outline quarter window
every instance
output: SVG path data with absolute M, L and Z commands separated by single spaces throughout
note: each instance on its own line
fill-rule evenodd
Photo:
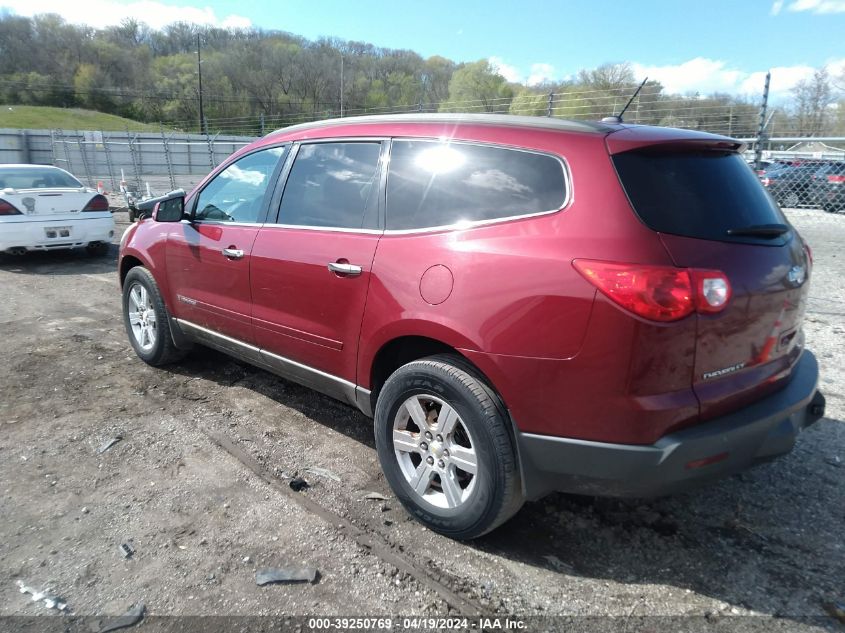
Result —
M 443 226 L 546 212 L 561 208 L 566 198 L 566 183 L 561 162 L 547 155 L 490 146 L 430 141 L 396 140 L 392 146 L 387 191 L 386 228 L 398 230 Z
M 248 154 L 231 164 L 218 174 L 199 194 L 196 208 L 195 219 L 201 221 L 210 221 L 252 223 L 257 222 L 261 213 L 263 200 L 274 171 L 286 147 L 274 147 Z
M 288 225 L 335 228 L 374 228 L 378 226 L 377 178 L 381 145 L 377 142 L 304 143 L 299 149 L 286 184 L 279 213 L 279 223 Z

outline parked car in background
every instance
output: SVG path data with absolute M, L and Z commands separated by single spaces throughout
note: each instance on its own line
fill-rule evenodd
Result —
M 845 212 L 845 161 L 840 161 L 829 165 L 815 174 L 812 187 L 812 200 L 814 205 L 828 212 Z
M 811 251 L 742 160 L 740 141 L 688 130 L 515 116 L 439 114 L 349 118 L 296 126 L 265 136 L 229 157 L 188 196 L 178 191 L 158 201 L 151 216 L 130 226 L 121 239 L 119 265 L 125 332 L 140 359 L 155 366 L 175 361 L 199 342 L 349 403 L 374 419 L 375 445 L 387 481 L 405 508 L 422 523 L 452 538 L 474 538 L 512 517 L 524 501 L 558 490 L 585 494 L 640 497 L 670 493 L 750 467 L 791 450 L 800 432 L 824 413 L 815 356 L 804 348 L 803 322 L 811 273 Z
M 761 180 L 762 183 L 780 206 L 786 208 L 792 208 L 809 205 L 813 199 L 814 175 L 831 165 L 831 161 L 807 161 L 796 165 L 766 173 Z
M 96 191 L 86 187 L 68 172 L 53 166 L 15 164 L 0 166 L 0 253 L 21 254 L 28 252 L 83 247 L 93 254 L 104 254 L 114 234 L 115 226 L 107 199 Z
M 776 173 L 794 166 L 793 163 L 786 161 L 775 161 L 769 163 L 759 170 L 755 170 L 758 176 L 763 182 L 767 178 Z

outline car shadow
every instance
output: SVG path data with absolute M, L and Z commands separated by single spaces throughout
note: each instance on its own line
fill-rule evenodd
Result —
M 736 606 L 765 614 L 807 623 L 807 618 L 822 615 L 821 601 L 842 592 L 836 581 L 845 575 L 839 532 L 845 500 L 845 464 L 836 461 L 836 448 L 845 445 L 845 424 L 827 418 L 806 431 L 792 453 L 773 462 L 688 493 L 651 500 L 620 500 L 557 494 L 526 504 L 515 517 L 483 538 L 467 543 L 467 547 L 559 574 L 561 580 L 577 578 L 620 583 L 634 590 L 641 585 L 663 585 L 706 596 L 722 603 L 724 611 Z M 371 421 L 349 406 L 209 349 L 199 347 L 181 363 L 168 367 L 168 371 L 209 380 L 223 386 L 237 385 L 248 388 L 374 450 Z M 649 610 L 643 597 L 638 616 Z M 807 605 L 819 609 L 807 614 Z
M 118 248 L 117 244 L 109 244 L 108 251 L 102 255 L 91 255 L 83 248 L 47 251 L 35 251 L 20 255 L 10 255 L 6 253 L 0 253 L 0 270 L 17 274 L 36 275 L 68 275 L 117 273 Z

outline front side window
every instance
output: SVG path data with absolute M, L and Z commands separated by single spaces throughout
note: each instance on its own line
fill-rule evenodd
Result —
M 196 207 L 195 220 L 202 221 L 252 223 L 257 222 L 261 213 L 262 203 L 274 171 L 286 148 L 282 147 L 274 147 L 251 153 L 239 159 L 220 172 L 199 194 Z
M 396 230 L 427 228 L 535 214 L 560 209 L 566 200 L 566 183 L 562 163 L 553 156 L 491 146 L 431 141 L 395 140 L 392 146 L 387 188 L 386 228 Z
M 278 220 L 280 224 L 300 226 L 356 229 L 377 227 L 378 205 L 377 201 L 379 160 L 381 146 L 380 142 L 327 142 L 301 145 L 297 154 L 284 190 Z

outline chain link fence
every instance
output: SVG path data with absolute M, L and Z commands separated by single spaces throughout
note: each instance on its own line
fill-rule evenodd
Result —
M 786 152 L 782 151 L 769 153 L 757 171 L 760 180 L 777 203 L 783 208 L 798 209 L 819 209 L 831 213 L 845 213 L 845 152 Z
M 119 194 L 112 202 L 118 204 L 121 192 L 128 191 L 137 199 L 179 188 L 189 191 L 207 174 L 229 155 L 258 137 L 257 133 L 320 117 L 308 116 L 289 120 L 262 116 L 259 129 L 250 134 L 191 134 L 168 129 L 162 123 L 158 132 L 121 132 L 50 130 L 0 130 L 0 163 L 27 163 L 52 164 L 66 169 L 90 187 Z M 814 208 L 832 212 L 845 212 L 845 138 L 808 138 L 795 136 L 765 138 L 761 165 L 753 164 L 754 152 L 749 150 L 746 157 L 772 196 L 784 208 Z M 552 93 L 542 100 L 537 96 L 512 99 L 500 106 L 495 101 L 482 104 L 457 102 L 452 104 L 456 110 L 475 112 L 499 111 L 540 116 L 566 114 L 568 118 L 591 118 L 604 108 L 614 109 L 603 101 L 588 103 L 585 96 L 563 98 Z M 675 113 L 670 121 L 664 116 L 672 104 L 649 108 L 634 101 L 625 121 L 656 124 L 693 122 L 691 110 Z M 708 119 L 708 105 L 701 105 L 695 124 L 687 126 L 718 133 L 751 129 L 755 114 L 749 110 L 741 113 L 742 119 Z M 350 115 L 362 114 L 408 112 L 409 108 L 370 109 L 366 112 L 346 111 Z M 418 104 L 411 112 L 442 111 L 447 104 Z M 757 140 L 755 136 L 735 134 L 752 148 Z M 250 130 L 254 121 L 245 126 L 242 120 L 236 125 Z M 335 113 L 326 110 L 327 117 Z

